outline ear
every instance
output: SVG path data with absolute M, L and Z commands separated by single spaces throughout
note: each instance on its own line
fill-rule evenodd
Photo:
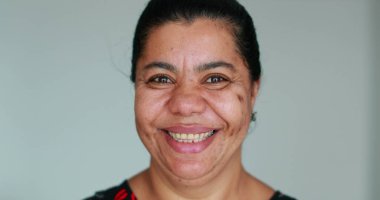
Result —
M 257 80 L 252 82 L 251 89 L 251 95 L 250 99 L 251 103 L 251 107 L 253 108 L 256 101 L 256 99 L 258 95 L 261 82 L 261 80 L 259 79 Z

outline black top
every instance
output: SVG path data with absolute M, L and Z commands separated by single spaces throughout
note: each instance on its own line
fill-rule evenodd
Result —
M 85 200 L 137 200 L 137 198 L 131 189 L 128 183 L 128 181 L 124 181 L 121 185 L 110 188 L 102 191 L 96 192 L 94 196 L 84 199 Z M 278 191 L 277 190 L 270 200 L 297 200 L 295 199 L 285 195 Z

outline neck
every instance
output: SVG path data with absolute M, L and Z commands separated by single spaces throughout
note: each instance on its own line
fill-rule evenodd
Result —
M 244 170 L 241 163 L 241 150 L 238 150 L 230 159 L 223 169 L 214 168 L 215 170 L 210 172 L 206 175 L 198 179 L 186 180 L 165 173 L 159 165 L 152 160 L 151 162 L 151 166 L 147 172 L 147 176 L 146 177 L 149 181 L 150 188 L 156 199 L 163 199 L 167 200 L 174 199 L 184 199 L 182 200 L 191 199 L 227 199 L 230 197 L 236 197 L 243 188 L 244 184 L 242 184 L 248 175 Z

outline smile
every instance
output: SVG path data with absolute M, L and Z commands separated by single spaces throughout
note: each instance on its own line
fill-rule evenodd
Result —
M 210 130 L 212 131 L 201 133 L 176 133 L 168 131 L 166 132 L 176 141 L 182 143 L 196 143 L 201 142 L 205 140 L 215 134 L 216 131 L 214 130 Z

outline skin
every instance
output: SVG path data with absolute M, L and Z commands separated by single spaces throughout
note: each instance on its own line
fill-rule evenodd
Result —
M 143 53 L 137 62 L 135 90 L 135 110 L 137 130 L 141 139 L 151 156 L 150 168 L 130 179 L 130 184 L 137 197 L 141 200 L 148 199 L 163 199 L 167 200 L 176 199 L 242 199 L 265 200 L 270 199 L 273 193 L 272 189 L 249 174 L 244 170 L 241 160 L 241 146 L 249 127 L 251 110 L 253 110 L 259 87 L 259 81 L 253 82 L 250 78 L 246 64 L 238 52 L 228 25 L 219 20 L 197 19 L 193 23 L 175 22 L 170 22 L 156 28 L 150 33 Z M 208 146 L 200 152 L 194 153 L 177 152 L 168 144 L 165 129 L 173 126 L 178 126 L 187 128 L 198 127 L 205 127 L 217 130 Z

